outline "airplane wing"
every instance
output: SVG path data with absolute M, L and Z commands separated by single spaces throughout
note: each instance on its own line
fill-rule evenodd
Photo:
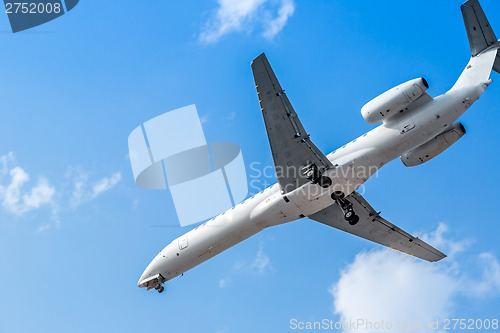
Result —
M 309 216 L 308 218 L 366 239 L 391 248 L 403 253 L 431 262 L 435 262 L 447 257 L 442 253 L 420 239 L 416 238 L 382 218 L 368 203 L 359 193 L 355 192 L 346 198 L 353 204 L 354 212 L 361 218 L 356 225 L 352 226 L 346 221 L 340 208 L 336 203 L 323 210 Z
M 251 65 L 255 81 L 257 92 L 267 131 L 276 170 L 278 182 L 283 192 L 288 193 L 308 182 L 306 178 L 300 174 L 302 167 L 314 163 L 321 172 L 333 166 L 325 156 L 311 141 L 274 73 L 264 53 L 254 59 Z

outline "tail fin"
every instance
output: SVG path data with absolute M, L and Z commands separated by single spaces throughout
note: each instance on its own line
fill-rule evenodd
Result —
M 460 7 L 462 12 L 471 50 L 472 56 L 475 56 L 497 42 L 497 39 L 486 17 L 478 0 L 469 0 Z
M 500 49 L 500 43 L 497 39 L 480 5 L 478 0 L 469 0 L 461 6 L 462 12 L 472 54 L 472 58 L 460 77 L 452 89 L 459 88 L 466 86 L 485 83 L 489 80 L 490 74 L 492 69 L 500 74 L 500 57 L 497 50 Z

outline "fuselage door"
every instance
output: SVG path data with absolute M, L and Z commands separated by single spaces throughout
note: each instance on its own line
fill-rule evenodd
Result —
M 179 237 L 178 243 L 179 249 L 182 250 L 188 247 L 188 240 L 187 235 L 183 235 L 180 239 Z

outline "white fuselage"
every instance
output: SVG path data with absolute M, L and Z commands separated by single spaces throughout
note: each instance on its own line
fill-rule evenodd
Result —
M 327 157 L 335 167 L 325 173 L 333 179 L 333 185 L 325 189 L 315 184 L 308 183 L 296 190 L 286 194 L 286 201 L 277 184 L 270 187 L 183 235 L 166 246 L 152 261 L 141 276 L 138 286 L 142 286 L 142 282 L 152 276 L 159 274 L 167 281 L 183 273 L 268 227 L 296 220 L 302 217 L 311 215 L 333 204 L 330 194 L 339 189 L 347 195 L 356 190 L 381 167 L 405 153 L 424 144 L 451 126 L 482 94 L 487 85 L 480 84 L 452 90 L 417 107 L 395 115 L 378 127 L 331 153 Z M 411 123 L 413 128 L 402 133 L 402 128 Z

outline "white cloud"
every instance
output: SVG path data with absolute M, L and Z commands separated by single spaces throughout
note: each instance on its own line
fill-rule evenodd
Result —
M 44 232 L 51 229 L 53 226 L 53 224 L 48 222 L 46 222 L 42 224 L 37 228 L 37 232 Z
M 220 40 L 220 38 L 232 32 L 238 32 L 244 30 L 251 31 L 254 26 L 262 27 L 262 34 L 265 38 L 270 39 L 274 38 L 283 28 L 287 22 L 288 18 L 292 15 L 295 9 L 295 5 L 293 0 L 217 0 L 218 8 L 214 14 L 207 22 L 204 30 L 200 35 L 200 41 L 207 43 L 214 43 Z
M 219 7 L 216 12 L 214 17 L 208 22 L 205 31 L 202 32 L 199 39 L 204 42 L 211 43 L 217 42 L 221 37 L 231 32 L 241 30 L 243 26 L 250 21 L 257 11 L 267 0 L 217 0 Z
M 140 203 L 141 202 L 137 199 L 134 199 L 132 202 L 132 207 L 133 209 L 137 209 L 139 207 Z
M 275 37 L 284 27 L 287 22 L 289 17 L 293 15 L 295 7 L 293 0 L 282 0 L 282 4 L 278 11 L 278 15 L 270 21 L 268 28 L 264 31 L 263 36 L 266 38 L 271 39 Z
M 269 271 L 274 271 L 274 267 L 272 266 L 270 258 L 264 252 L 263 248 L 263 244 L 261 243 L 254 259 L 250 263 L 243 261 L 235 263 L 232 268 L 230 273 L 224 278 L 219 281 L 219 287 L 224 288 L 228 286 L 233 281 L 232 276 L 238 273 L 244 273 L 250 275 L 265 275 Z
M 222 288 L 227 287 L 229 284 L 231 280 L 231 278 L 229 277 L 228 277 L 221 279 L 219 282 L 219 287 Z
M 0 157 L 0 175 L 5 175 L 7 174 L 9 170 L 9 165 L 15 160 L 13 152 L 9 152 L 9 153 Z
M 457 283 L 448 272 L 443 272 L 435 266 L 386 250 L 377 250 L 358 254 L 353 262 L 342 272 L 340 280 L 329 290 L 334 297 L 334 304 L 335 312 L 341 316 L 341 321 L 364 319 L 372 322 L 389 321 L 394 324 L 398 322 L 427 322 L 436 316 L 445 315 L 451 311 L 451 299 L 457 288 Z M 352 331 L 369 332 L 372 331 L 360 329 Z
M 500 294 L 500 265 L 495 255 L 488 252 L 483 252 L 477 258 L 477 262 L 481 272 L 482 272 L 482 276 L 478 279 L 467 278 L 464 282 L 467 289 L 462 290 L 469 296 L 474 297 L 491 297 Z
M 121 181 L 122 177 L 120 172 L 116 172 L 118 173 L 114 173 L 111 177 L 107 177 L 103 178 L 96 183 L 93 187 L 92 192 L 92 198 L 96 197 L 102 193 L 107 191 L 111 189 L 115 186 Z
M 394 325 L 419 322 L 427 324 L 422 328 L 413 330 L 420 332 L 432 332 L 427 325 L 429 321 L 450 316 L 454 311 L 458 297 L 482 297 L 500 294 L 500 266 L 496 257 L 490 253 L 483 253 L 472 257 L 477 263 L 473 270 L 468 265 L 465 271 L 454 257 L 458 253 L 466 251 L 468 241 L 453 242 L 442 237 L 448 227 L 440 225 L 437 230 L 426 238 L 432 244 L 453 255 L 438 263 L 429 263 L 383 248 L 360 253 L 341 273 L 340 279 L 328 289 L 334 299 L 334 312 L 341 316 L 341 321 L 361 319 L 374 323 L 383 321 L 390 322 Z M 366 329 L 366 325 L 353 330 L 346 329 L 345 332 L 375 332 L 377 329 Z M 482 271 L 482 276 L 469 276 L 471 270 Z
M 200 120 L 201 124 L 205 124 L 208 123 L 209 117 L 208 115 L 203 115 L 205 116 L 200 117 Z
M 71 207 L 75 208 L 86 202 L 91 201 L 103 193 L 108 191 L 115 187 L 122 179 L 121 173 L 117 172 L 108 177 L 104 177 L 97 180 L 89 180 L 89 175 L 79 169 L 70 169 L 65 176 L 72 182 L 72 192 L 69 201 Z
M 95 181 L 90 181 L 87 174 L 78 170 L 70 169 L 66 174 L 66 179 L 69 179 L 70 185 L 62 183 L 55 187 L 46 177 L 40 176 L 35 184 L 30 184 L 30 175 L 20 166 L 16 165 L 15 155 L 11 152 L 0 157 L 0 204 L 4 211 L 19 217 L 29 212 L 38 210 L 44 207 L 50 208 L 50 215 L 38 226 L 38 231 L 44 231 L 59 225 L 59 214 L 62 209 L 66 207 L 75 208 L 83 203 L 94 199 L 98 196 L 114 187 L 120 182 L 122 177 L 120 172 L 116 172 L 109 177 L 104 177 Z
M 33 188 L 28 194 L 23 194 L 23 202 L 25 206 L 29 209 L 33 209 L 38 208 L 43 205 L 51 203 L 56 191 L 55 188 L 50 185 L 48 181 L 44 178 L 40 178 L 37 186 Z
M 450 230 L 447 225 L 443 223 L 440 223 L 435 231 L 428 234 L 426 234 L 421 237 L 423 241 L 430 243 L 437 248 L 442 248 L 447 249 L 446 253 L 449 258 L 453 259 L 457 255 L 464 252 L 472 245 L 473 241 L 469 239 L 466 239 L 458 241 L 453 241 L 448 239 L 444 237 L 444 234 Z
M 271 262 L 268 256 L 264 253 L 262 244 L 261 244 L 255 258 L 252 263 L 250 267 L 251 268 L 253 272 L 260 274 L 265 274 L 267 270 L 272 270 L 273 268 L 271 264 Z
M 80 171 L 76 171 L 76 176 L 72 179 L 73 183 L 73 188 L 72 193 L 70 199 L 70 206 L 74 208 L 78 206 L 85 201 L 89 199 L 86 188 L 88 180 L 88 175 Z M 69 171 L 66 176 L 67 178 L 71 178 L 73 172 Z
M 21 167 L 17 166 L 9 170 L 10 182 L 8 185 L 0 185 L 0 198 L 2 203 L 2 207 L 9 212 L 16 215 L 21 215 L 31 210 L 39 208 L 45 205 L 52 204 L 55 193 L 55 189 L 45 178 L 40 178 L 36 186 L 32 187 L 31 190 L 24 190 L 24 186 L 30 179 L 29 175 Z M 5 161 L 7 155 L 0 158 L 1 164 Z M 7 164 L 1 167 L 9 168 Z M 7 158 L 13 161 L 13 158 Z
M 228 116 L 225 118 L 229 121 L 231 121 L 235 119 L 236 117 L 236 112 L 232 111 L 233 112 L 230 112 Z

